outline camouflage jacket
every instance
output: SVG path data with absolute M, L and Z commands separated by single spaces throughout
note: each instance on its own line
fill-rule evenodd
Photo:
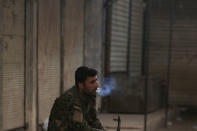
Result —
M 78 87 L 74 86 L 58 98 L 55 101 L 50 113 L 48 128 L 48 131 L 104 131 L 104 130 L 98 118 L 97 117 L 95 106 L 95 97 L 92 97 L 80 94 L 79 91 Z

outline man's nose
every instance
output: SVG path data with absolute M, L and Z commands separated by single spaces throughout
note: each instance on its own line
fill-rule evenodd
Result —
M 97 88 L 99 88 L 99 83 L 97 81 L 95 84 L 96 89 Z

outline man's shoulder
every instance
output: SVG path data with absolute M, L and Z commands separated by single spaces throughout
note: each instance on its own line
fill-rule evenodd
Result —
M 73 96 L 73 94 L 70 90 L 70 89 L 66 91 L 55 100 L 58 101 L 63 101 L 68 100 L 72 100 Z
M 76 87 L 73 87 L 67 90 L 61 95 L 57 98 L 56 99 L 57 102 L 60 103 L 58 102 L 63 103 L 61 102 L 66 103 L 70 102 L 74 101 L 74 100 L 76 96 L 75 93 L 76 95 L 75 90 L 74 88 Z

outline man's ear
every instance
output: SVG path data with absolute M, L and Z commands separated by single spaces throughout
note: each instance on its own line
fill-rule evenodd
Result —
M 80 91 L 80 93 L 82 93 L 84 89 L 83 83 L 82 82 L 78 82 L 78 86 Z
M 82 82 L 78 82 L 78 86 L 81 90 L 83 87 L 83 83 Z

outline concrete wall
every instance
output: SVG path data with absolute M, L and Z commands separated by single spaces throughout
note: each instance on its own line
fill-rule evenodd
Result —
M 84 11 L 85 1 L 83 0 L 66 0 L 65 3 L 63 11 L 63 33 L 64 53 L 64 89 L 66 90 L 72 87 L 74 83 L 74 72 L 79 66 L 83 65 L 84 57 L 83 49 L 84 47 L 84 24 L 84 19 L 85 15 Z
M 103 35 L 104 32 L 103 27 L 104 22 L 103 20 L 104 10 L 103 6 L 104 4 L 102 0 L 91 1 L 87 0 L 85 3 L 85 28 L 84 51 L 84 65 L 97 69 L 98 73 L 98 79 L 101 79 L 103 76 L 104 68 L 104 48 L 103 44 L 104 40 Z M 97 96 L 97 109 L 101 108 L 101 97 Z
M 43 122 L 49 115 L 50 110 L 53 104 L 54 99 L 58 96 L 60 95 L 60 57 L 61 53 L 60 48 L 61 45 L 60 40 L 60 5 L 61 5 L 60 1 L 48 0 L 41 0 L 43 1 L 39 1 L 39 9 L 38 38 L 38 108 L 39 124 L 43 123 Z
M 0 130 L 19 128 L 23 130 L 26 126 L 28 131 L 34 131 L 38 130 L 38 125 L 42 124 L 44 120 L 48 117 L 50 110 L 55 98 L 61 94 L 61 93 L 74 85 L 74 72 L 76 68 L 82 65 L 86 65 L 97 69 L 101 78 L 102 76 L 103 68 L 103 60 L 102 56 L 103 42 L 102 34 L 103 30 L 103 1 L 101 0 L 92 1 L 86 0 L 63 0 L 59 1 L 47 0 L 33 0 L 29 1 L 20 0 L 14 1 L 0 1 L 0 17 L 1 15 L 0 24 L 0 86 Z M 14 64 L 15 61 L 18 66 L 6 66 L 10 62 Z M 13 70 L 4 69 L 9 67 Z M 13 112 L 8 114 L 9 111 Z M 13 97 L 14 99 L 9 99 Z
M 20 0 L 18 1 L 0 1 L 0 51 L 0 83 L 1 89 L 0 94 L 0 109 L 0 120 L 0 130 L 7 130 L 12 128 L 16 128 L 19 126 L 24 126 L 24 81 L 25 77 L 24 72 L 24 61 L 25 63 L 24 56 L 24 47 L 25 49 L 24 42 L 24 7 L 24 0 Z

